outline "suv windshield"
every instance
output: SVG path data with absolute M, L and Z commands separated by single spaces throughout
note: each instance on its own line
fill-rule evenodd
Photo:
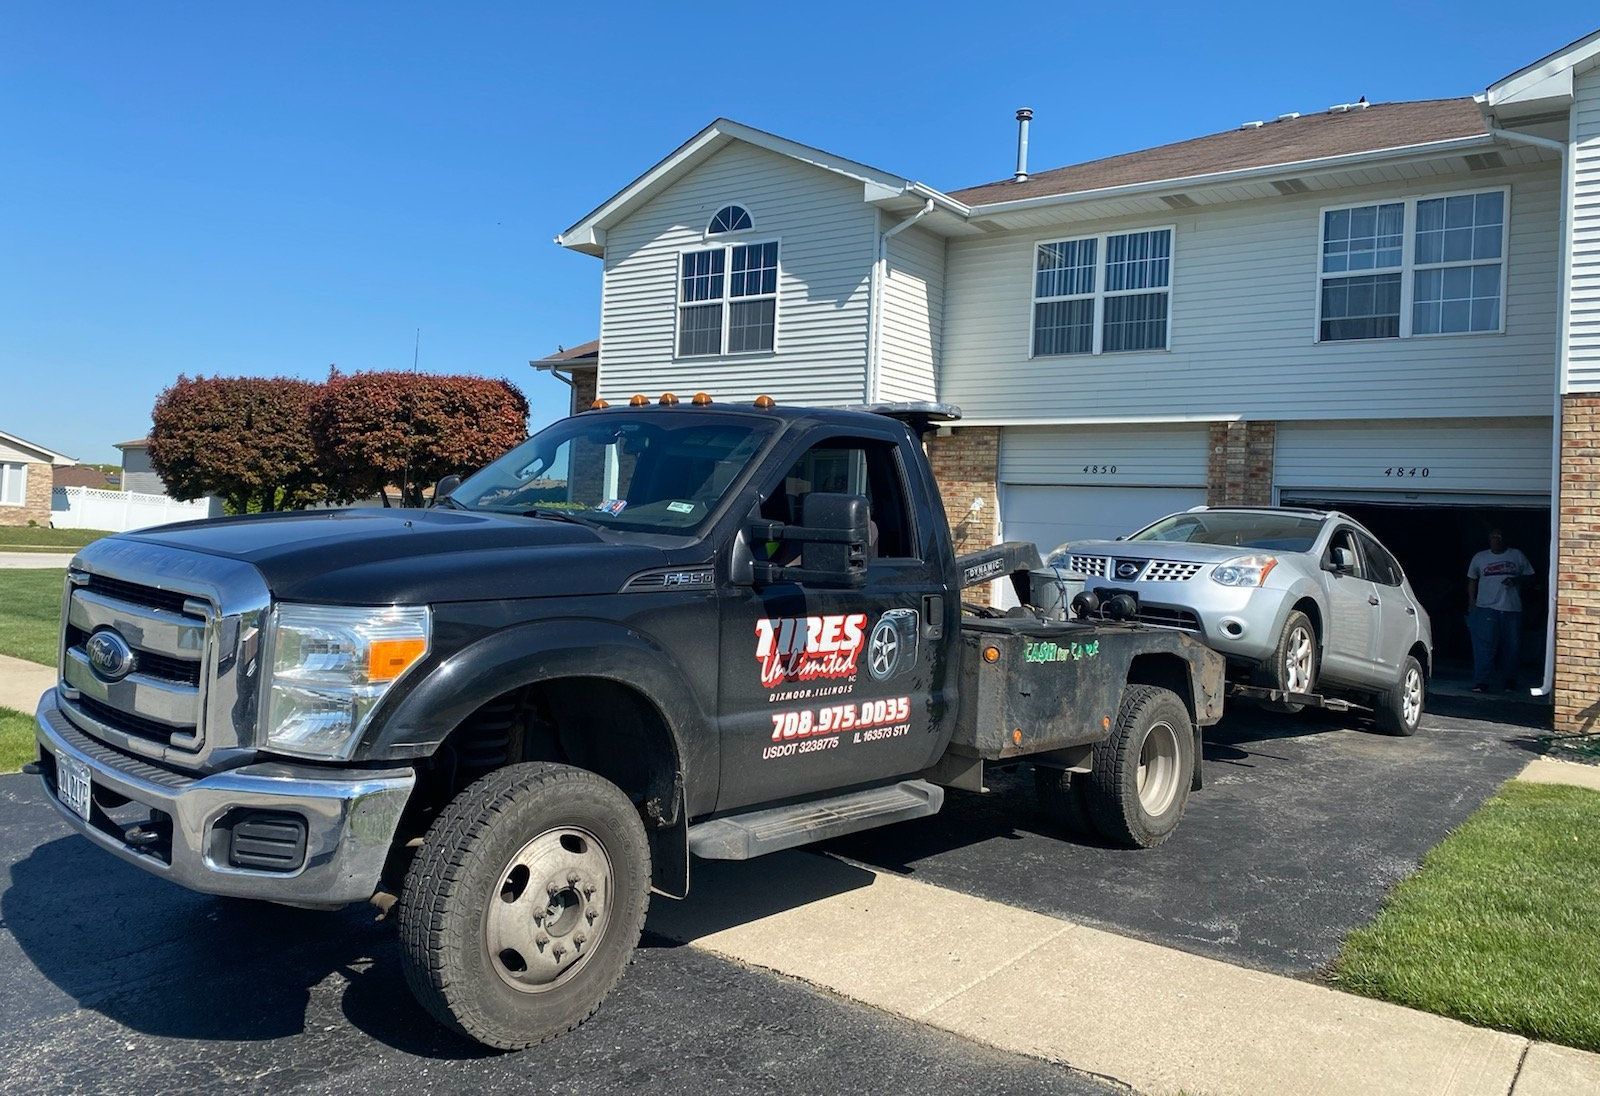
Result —
M 600 527 L 641 532 L 681 534 L 690 532 L 708 517 L 775 430 L 775 424 L 734 418 L 660 412 L 584 415 L 558 421 L 467 479 L 450 496 L 450 501 L 467 509 L 571 520 Z
M 1173 515 L 1162 519 L 1127 539 L 1136 541 L 1182 542 L 1295 552 L 1310 551 L 1322 526 L 1321 517 L 1271 512 L 1228 512 L 1208 511 Z

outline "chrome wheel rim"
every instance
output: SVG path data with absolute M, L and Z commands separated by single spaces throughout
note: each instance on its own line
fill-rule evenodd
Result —
M 1181 754 L 1176 731 L 1170 723 L 1163 721 L 1153 725 L 1146 736 L 1141 748 L 1137 773 L 1137 789 L 1141 805 L 1151 816 L 1160 816 L 1170 808 L 1179 791 Z
M 1412 667 L 1407 670 L 1402 687 L 1401 703 L 1402 715 L 1406 726 L 1415 726 L 1421 718 L 1424 693 L 1422 675 L 1418 669 Z
M 501 869 L 490 897 L 484 923 L 484 937 L 490 963 L 503 982 L 520 992 L 544 992 L 563 984 L 576 975 L 595 952 L 608 924 L 614 886 L 613 868 L 602 844 L 587 830 L 562 826 L 539 835 L 522 847 Z
M 1313 682 L 1314 640 L 1307 628 L 1297 626 L 1291 631 L 1285 653 L 1285 680 L 1287 691 L 1293 693 L 1309 693 Z

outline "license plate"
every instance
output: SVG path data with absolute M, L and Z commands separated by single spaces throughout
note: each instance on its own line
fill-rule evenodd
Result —
M 87 765 L 62 753 L 57 753 L 57 783 L 59 797 L 66 806 L 86 821 L 90 819 L 92 791 L 90 770 Z

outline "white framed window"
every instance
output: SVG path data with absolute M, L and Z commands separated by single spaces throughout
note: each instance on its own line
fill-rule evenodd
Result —
M 779 264 L 779 240 L 737 243 L 684 251 L 680 257 L 677 315 L 676 356 L 682 358 L 765 353 L 775 350 Z
M 1316 341 L 1334 342 L 1451 334 L 1498 333 L 1504 331 L 1505 263 L 1508 235 L 1509 188 L 1418 197 L 1321 210 Z
M 4 462 L 0 464 L 0 505 L 15 506 L 19 507 L 26 505 L 26 487 L 27 465 L 19 463 Z
M 1174 228 L 1164 227 L 1043 242 L 1036 245 L 1031 353 L 1032 357 L 1166 350 L 1170 343 L 1170 307 Z

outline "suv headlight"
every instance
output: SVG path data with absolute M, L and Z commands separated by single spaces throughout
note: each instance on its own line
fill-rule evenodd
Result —
M 429 652 L 431 628 L 427 607 L 352 608 L 301 604 L 280 604 L 273 610 L 270 669 L 262 747 L 276 752 L 326 760 L 349 758 L 371 713 L 388 690 Z
M 1212 580 L 1224 586 L 1237 587 L 1258 587 L 1264 585 L 1267 577 L 1278 562 L 1275 557 L 1263 555 L 1245 555 L 1225 561 L 1214 568 L 1211 575 Z

